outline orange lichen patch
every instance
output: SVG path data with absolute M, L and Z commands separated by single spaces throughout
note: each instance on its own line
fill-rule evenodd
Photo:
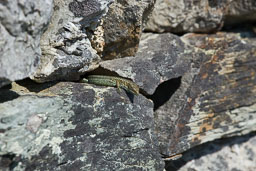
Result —
M 191 103 L 192 99 L 193 98 L 188 97 L 187 100 L 188 103 Z
M 214 118 L 215 114 L 214 116 L 214 113 L 210 113 L 200 122 L 201 124 L 199 128 L 199 132 L 197 133 L 193 133 L 196 135 L 192 138 L 192 142 L 196 142 L 201 140 L 201 136 L 204 136 L 204 133 L 210 130 L 211 130 L 215 129 L 213 128 L 214 122 L 215 122 L 217 118 Z M 210 119 L 211 117 L 211 121 Z
M 227 100 L 227 96 L 223 96 L 225 97 L 219 99 L 219 102 L 222 103 L 226 101 Z
M 252 88 L 252 93 L 256 93 L 256 86 L 255 84 Z
M 209 36 L 208 41 L 209 44 L 213 44 L 214 42 L 214 37 L 210 37 Z
M 211 63 L 214 64 L 218 63 L 218 56 L 217 55 L 213 55 L 211 59 Z
M 201 78 L 202 79 L 206 79 L 208 77 L 208 73 L 204 73 Z
M 255 71 L 251 71 L 250 75 L 251 75 L 252 78 L 255 78 Z
M 185 124 L 180 123 L 176 125 L 178 126 L 177 127 L 181 128 L 180 129 L 185 127 Z

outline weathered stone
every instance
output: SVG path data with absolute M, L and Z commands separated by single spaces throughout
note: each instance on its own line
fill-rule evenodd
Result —
M 256 160 L 255 156 L 256 154 L 256 147 L 255 149 L 256 141 L 256 137 L 254 132 L 254 134 L 238 137 L 234 137 L 225 139 L 217 140 L 213 142 L 207 143 L 191 149 L 183 154 L 182 158 L 178 159 L 179 160 L 167 162 L 166 170 L 169 171 L 178 170 L 182 171 L 193 170 L 224 170 L 237 171 L 241 170 L 251 171 L 255 170 L 255 166 Z
M 166 34 L 158 34 L 146 33 L 142 35 L 142 38 L 138 52 L 135 57 L 129 57 L 108 61 L 104 61 L 100 63 L 100 67 L 107 70 L 112 71 L 123 77 L 126 77 L 131 79 L 140 86 L 140 88 L 146 92 L 146 94 L 153 94 L 158 85 L 170 79 L 180 77 L 189 70 L 191 62 L 200 55 L 204 55 L 192 47 L 188 46 L 181 41 L 179 37 L 168 33 Z
M 88 32 L 94 29 L 100 22 L 101 17 L 107 13 L 108 6 L 113 0 L 91 0 L 87 1 L 61 0 L 55 0 L 54 10 L 49 27 L 42 36 L 40 44 L 42 49 L 41 63 L 36 73 L 31 78 L 38 82 L 42 82 L 56 80 L 78 80 L 83 73 L 97 67 L 97 62 L 99 62 L 100 58 L 97 54 L 96 50 L 91 47 L 91 43 L 88 37 Z
M 181 0 L 157 0 L 153 11 L 145 27 L 145 29 L 149 31 L 160 32 L 166 32 L 166 31 L 175 33 L 194 32 L 210 32 L 215 31 L 222 27 L 225 12 L 226 6 L 227 8 L 228 1 L 219 1 L 201 0 L 197 1 L 185 0 L 179 1 Z
M 118 58 L 135 55 L 136 50 L 137 51 L 142 30 L 142 27 L 149 14 L 152 10 L 155 0 L 139 0 L 141 1 L 133 0 L 121 0 L 113 2 L 110 7 L 109 11 L 103 21 L 104 33 L 104 42 L 105 44 L 103 50 L 103 59 L 111 59 Z
M 153 103 L 141 95 L 136 96 L 128 95 L 123 90 L 119 94 L 115 88 L 94 86 L 86 84 L 68 82 L 41 84 L 40 85 L 25 81 L 17 83 L 13 83 L 11 88 L 0 89 L 0 96 L 0 161 L 6 169 L 12 167 L 13 170 L 122 170 L 163 170 L 163 162 L 159 154 L 157 140 L 154 134 Z
M 153 11 L 145 27 L 145 30 L 157 32 L 170 32 L 174 33 L 195 32 L 201 32 L 208 33 L 215 32 L 219 30 L 224 26 L 230 26 L 230 24 L 237 24 L 242 23 L 255 22 L 256 18 L 256 0 L 223 0 L 219 1 L 205 0 L 194 1 L 188 0 L 179 1 L 181 0 L 157 0 Z
M 255 22 L 256 20 L 256 1 L 254 0 L 239 0 L 237 1 L 231 1 L 228 5 L 228 7 L 225 14 L 225 25 L 229 26 L 232 25 L 242 23 Z
M 255 56 L 256 44 L 255 39 L 242 38 L 239 34 L 225 33 L 219 33 L 215 35 L 202 35 L 190 34 L 183 36 L 183 41 L 203 50 L 208 55 L 196 61 L 200 64 L 200 70 L 188 70 L 181 80 L 181 84 L 179 88 L 169 100 L 155 111 L 156 121 L 156 128 L 160 145 L 160 149 L 161 153 L 167 156 L 171 156 L 185 151 L 197 145 L 223 137 L 243 135 L 256 130 L 255 123 L 256 125 L 256 77 Z
M 53 4 L 52 0 L 40 0 L 35 2 L 34 0 L 6 0 L 0 2 L 0 68 L 0 87 L 7 84 L 11 81 L 23 79 L 30 76 L 35 70 L 38 65 L 40 54 L 41 56 L 40 46 L 39 48 L 40 37 L 45 29 L 50 20 Z

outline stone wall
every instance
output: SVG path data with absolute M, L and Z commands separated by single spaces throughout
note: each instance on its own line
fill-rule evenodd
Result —
M 256 170 L 255 157 L 256 104 L 256 2 L 252 0 L 223 0 L 219 1 L 201 0 L 164 0 L 115 0 L 48 0 L 44 1 L 18 0 L 5 0 L 0 3 L 0 170 L 154 170 Z M 99 75 L 112 76 L 112 86 L 103 86 L 85 83 L 80 80 L 91 75 Z M 133 84 L 139 85 L 139 95 L 130 92 Z

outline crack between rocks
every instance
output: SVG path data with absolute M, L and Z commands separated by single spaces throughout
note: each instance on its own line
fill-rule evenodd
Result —
M 146 95 L 147 98 L 152 100 L 154 104 L 154 111 L 156 110 L 167 102 L 172 96 L 179 88 L 181 84 L 181 78 L 183 77 L 176 77 L 178 78 L 173 78 L 169 80 L 162 82 L 164 83 L 159 84 L 155 91 L 152 95 Z

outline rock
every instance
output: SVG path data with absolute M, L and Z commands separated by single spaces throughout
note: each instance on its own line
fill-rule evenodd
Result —
M 256 143 L 256 138 L 255 134 L 252 134 L 244 136 L 228 138 L 214 141 L 209 143 L 204 144 L 194 148 L 184 153 L 181 159 L 175 161 L 171 161 L 167 163 L 166 171 L 177 170 L 183 171 L 192 170 L 244 170 L 251 171 L 255 170 L 256 157 L 255 159 L 256 151 L 255 147 Z
M 138 1 L 134 0 L 119 0 L 121 1 L 116 1 L 111 5 L 108 13 L 105 17 L 103 21 L 104 34 L 104 38 L 103 59 L 112 59 L 130 56 L 134 56 L 138 48 L 140 38 L 142 31 L 143 25 L 147 19 L 148 15 L 153 9 L 153 7 L 155 0 L 142 0 Z
M 199 56 L 204 54 L 199 52 L 195 48 L 188 46 L 181 41 L 179 37 L 169 33 L 163 34 L 158 34 L 146 33 L 142 35 L 142 38 L 138 52 L 135 57 L 129 57 L 108 61 L 104 61 L 100 63 L 100 67 L 108 71 L 112 71 L 121 76 L 129 78 L 139 85 L 142 90 L 147 94 L 153 94 L 158 85 L 168 80 L 182 76 L 191 66 L 191 62 Z
M 54 10 L 51 21 L 51 23 L 46 31 L 42 36 L 41 41 L 42 54 L 41 59 L 41 63 L 35 74 L 30 78 L 38 82 L 62 80 L 76 81 L 80 79 L 80 76 L 97 68 L 101 58 L 105 59 L 118 58 L 128 55 L 134 55 L 137 50 L 142 29 L 143 22 L 152 8 L 154 3 L 153 0 L 148 1 L 132 2 L 120 1 L 112 3 L 114 0 L 105 0 L 75 1 L 70 0 L 66 1 L 60 0 L 56 0 Z
M 233 1 L 228 4 L 228 7 L 225 16 L 225 24 L 226 26 L 235 25 L 242 23 L 246 24 L 248 23 L 252 23 L 256 21 L 256 1 L 254 0 L 240 0 L 238 1 Z
M 207 0 L 199 1 L 194 1 L 186 0 L 182 1 L 176 0 L 157 0 L 153 11 L 151 16 L 148 21 L 144 29 L 148 31 L 159 32 L 170 32 L 174 33 L 195 32 L 211 32 L 219 30 L 222 27 L 224 18 L 225 10 L 227 6 L 228 2 L 226 1 L 211 1 Z
M 208 0 L 196 1 L 186 0 L 182 1 L 176 0 L 157 0 L 153 11 L 144 29 L 148 31 L 159 32 L 163 32 L 182 33 L 191 32 L 210 33 L 219 31 L 224 26 L 229 27 L 236 24 L 243 23 L 247 24 L 255 22 L 256 18 L 255 11 L 256 13 L 256 5 L 255 0 L 249 0 L 227 1 L 214 1 Z
M 24 82 L 13 83 L 11 88 L 0 89 L 0 152 L 2 167 L 7 168 L 11 167 L 15 170 L 163 170 L 164 165 L 158 150 L 158 143 L 154 131 L 153 106 L 152 102 L 141 95 L 130 97 L 123 90 L 119 94 L 115 88 L 106 87 L 102 87 L 79 83 L 64 82 L 60 83 L 34 84 L 30 82 L 22 81 Z
M 108 5 L 113 1 L 109 0 L 91 0 L 87 1 L 59 0 L 55 0 L 54 11 L 51 19 L 51 23 L 46 31 L 42 36 L 40 44 L 42 49 L 41 63 L 36 73 L 31 78 L 38 82 L 42 82 L 60 80 L 78 80 L 81 74 L 96 68 L 100 58 L 95 49 L 92 48 L 91 43 L 88 37 L 88 32 L 95 29 L 96 25 L 100 23 L 100 19 L 105 15 L 108 9 Z
M 168 156 L 172 156 L 183 152 L 197 145 L 214 140 L 225 137 L 244 135 L 256 130 L 255 124 L 256 122 L 256 96 L 255 91 L 256 79 L 255 56 L 256 44 L 253 38 L 242 38 L 239 34 L 225 33 L 219 33 L 215 35 L 205 35 L 189 34 L 182 37 L 183 41 L 204 51 L 207 55 L 196 61 L 200 66 L 200 70 L 189 70 L 181 77 L 181 85 L 173 95 L 162 106 L 158 106 L 155 112 L 156 120 L 156 128 L 160 145 L 161 154 Z
M 38 65 L 41 53 L 39 45 L 41 35 L 46 28 L 47 24 L 49 23 L 53 6 L 53 0 L 40 0 L 36 2 L 33 0 L 20 1 L 16 0 L 6 0 L 0 3 L 0 21 L 1 19 L 0 28 L 0 87 L 10 83 L 10 81 L 20 80 L 30 76 L 36 69 Z

